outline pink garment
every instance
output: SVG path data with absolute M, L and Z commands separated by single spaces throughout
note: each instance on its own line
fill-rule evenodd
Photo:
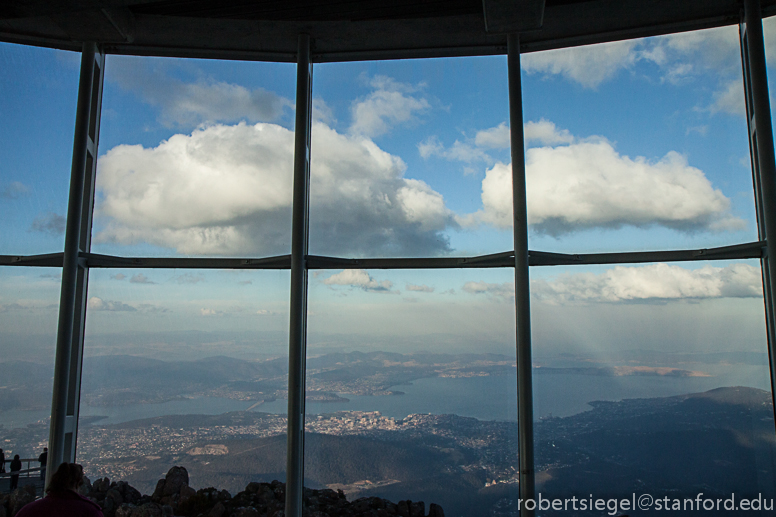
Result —
M 97 504 L 78 494 L 72 491 L 58 494 L 50 494 L 43 498 L 35 501 L 24 506 L 16 515 L 16 517 L 104 517 L 101 509 Z

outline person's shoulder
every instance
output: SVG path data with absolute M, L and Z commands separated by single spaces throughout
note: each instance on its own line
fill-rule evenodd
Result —
M 89 507 L 90 511 L 89 515 L 96 517 L 103 517 L 102 508 L 98 504 L 84 496 L 80 494 L 74 492 L 78 499 L 84 503 L 84 506 Z
M 16 517 L 36 517 L 49 514 L 47 509 L 51 501 L 46 498 L 42 498 L 29 503 L 22 507 L 16 515 Z
M 103 513 L 101 508 L 98 504 L 83 496 L 73 491 L 68 491 L 63 493 L 51 494 L 42 500 L 48 500 L 61 507 L 63 503 L 69 508 L 78 508 L 78 512 L 85 517 L 103 517 Z M 28 517 L 35 517 L 35 514 L 32 514 Z

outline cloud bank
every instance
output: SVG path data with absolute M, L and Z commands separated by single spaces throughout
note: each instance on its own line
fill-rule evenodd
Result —
M 633 267 L 617 266 L 600 274 L 586 273 L 562 275 L 552 281 L 536 280 L 532 283 L 532 294 L 536 300 L 552 303 L 583 302 L 605 302 L 609 303 L 634 301 L 725 298 L 749 298 L 762 296 L 762 280 L 760 268 L 740 263 L 724 267 L 705 266 L 699 269 L 690 270 L 676 265 L 660 264 Z
M 290 253 L 292 181 L 294 132 L 272 122 L 201 125 L 188 134 L 176 134 L 156 146 L 118 145 L 98 160 L 96 241 L 127 245 L 147 243 L 189 255 L 264 256 Z M 510 165 L 494 161 L 489 151 L 509 148 L 509 127 L 504 123 L 446 147 L 433 136 L 417 146 L 422 157 L 436 156 L 469 164 L 466 172 L 474 172 L 474 162 L 489 166 L 482 182 L 482 209 L 473 214 L 454 214 L 446 205 L 443 195 L 421 180 L 405 177 L 406 165 L 400 158 L 381 149 L 371 138 L 412 120 L 431 106 L 420 93 L 421 88 L 380 76 L 365 79 L 374 91 L 352 104 L 352 123 L 346 133 L 340 133 L 323 118 L 313 123 L 310 214 L 310 251 L 317 254 L 364 256 L 433 256 L 450 252 L 449 230 L 486 224 L 500 229 L 512 226 Z M 534 231 L 556 237 L 588 228 L 648 227 L 656 225 L 687 232 L 738 229 L 744 222 L 730 214 L 730 201 L 681 155 L 673 151 L 658 159 L 622 156 L 605 137 L 578 138 L 545 118 L 524 124 L 526 143 L 535 146 L 527 150 L 529 221 Z M 238 112 L 247 94 L 234 84 L 215 88 Z M 202 118 L 210 117 L 192 99 L 179 109 Z M 41 221 L 36 229 L 53 232 L 53 222 Z M 186 91 L 211 91 L 198 83 L 186 86 Z M 676 40 L 676 45 L 689 47 L 699 44 L 694 40 Z M 654 48 L 653 60 L 664 60 Z M 216 109 L 228 119 L 229 109 Z M 721 96 L 719 110 L 727 103 Z
M 531 285 L 532 299 L 537 302 L 551 304 L 645 302 L 663 303 L 672 300 L 696 300 L 722 298 L 754 298 L 762 296 L 762 281 L 760 268 L 741 263 L 734 264 L 724 267 L 707 266 L 697 269 L 688 269 L 680 266 L 661 263 L 642 266 L 616 266 L 599 274 L 587 273 L 563 274 L 552 280 L 532 280 Z M 464 292 L 476 295 L 488 295 L 505 300 L 514 298 L 514 283 L 489 283 L 471 281 L 463 285 Z

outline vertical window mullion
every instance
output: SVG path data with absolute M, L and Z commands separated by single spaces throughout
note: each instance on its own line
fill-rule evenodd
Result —
M 88 268 L 82 255 L 90 251 L 96 168 L 105 59 L 103 51 L 94 43 L 85 43 L 83 47 L 76 117 L 63 264 L 54 378 L 47 477 L 49 477 L 59 464 L 74 461 L 76 453 L 82 363 L 88 280 Z
M 303 508 L 305 383 L 306 356 L 307 305 L 309 221 L 310 151 L 312 110 L 312 68 L 310 36 L 302 34 L 299 38 L 297 73 L 293 197 L 291 275 L 289 351 L 286 498 L 285 514 L 289 517 L 301 517 Z
M 515 257 L 516 354 L 517 376 L 517 402 L 520 477 L 519 482 L 520 500 L 525 501 L 534 497 L 534 463 L 533 406 L 530 311 L 529 265 L 525 154 L 523 122 L 519 34 L 509 34 L 508 39 L 508 65 L 509 87 L 510 139 L 512 162 L 513 222 Z M 523 509 L 521 515 L 530 517 L 534 512 L 528 509 Z
M 762 25 L 762 19 L 759 0 L 745 0 L 743 22 L 740 26 L 742 58 L 751 157 L 753 172 L 759 238 L 767 243 L 765 253 L 761 261 L 771 379 L 772 394 L 776 393 L 776 326 L 773 304 L 775 294 L 773 280 L 776 276 L 776 261 L 770 259 L 776 252 L 776 158 L 774 154 L 773 137 Z

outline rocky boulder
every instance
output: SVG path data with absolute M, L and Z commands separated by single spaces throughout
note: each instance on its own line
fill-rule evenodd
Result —
M 112 482 L 107 478 L 98 479 L 84 490 L 84 495 L 102 507 L 105 517 L 285 517 L 285 484 L 277 480 L 270 483 L 250 482 L 244 490 L 233 496 L 229 492 L 211 487 L 197 490 L 189 486 L 188 472 L 184 467 L 176 466 L 170 469 L 164 479 L 159 480 L 152 495 L 143 495 L 124 481 Z M 341 490 L 324 489 L 320 490 L 305 488 L 303 494 L 304 517 L 425 517 L 425 502 L 404 500 L 396 503 L 377 497 L 363 497 L 350 502 Z M 14 517 L 21 507 L 35 499 L 34 489 L 25 487 L 8 496 L 0 497 L 0 517 Z M 441 506 L 431 503 L 427 517 L 445 517 Z
M 27 485 L 13 491 L 8 499 L 8 506 L 7 508 L 9 517 L 13 517 L 20 511 L 22 507 L 36 499 L 36 493 L 34 485 Z

